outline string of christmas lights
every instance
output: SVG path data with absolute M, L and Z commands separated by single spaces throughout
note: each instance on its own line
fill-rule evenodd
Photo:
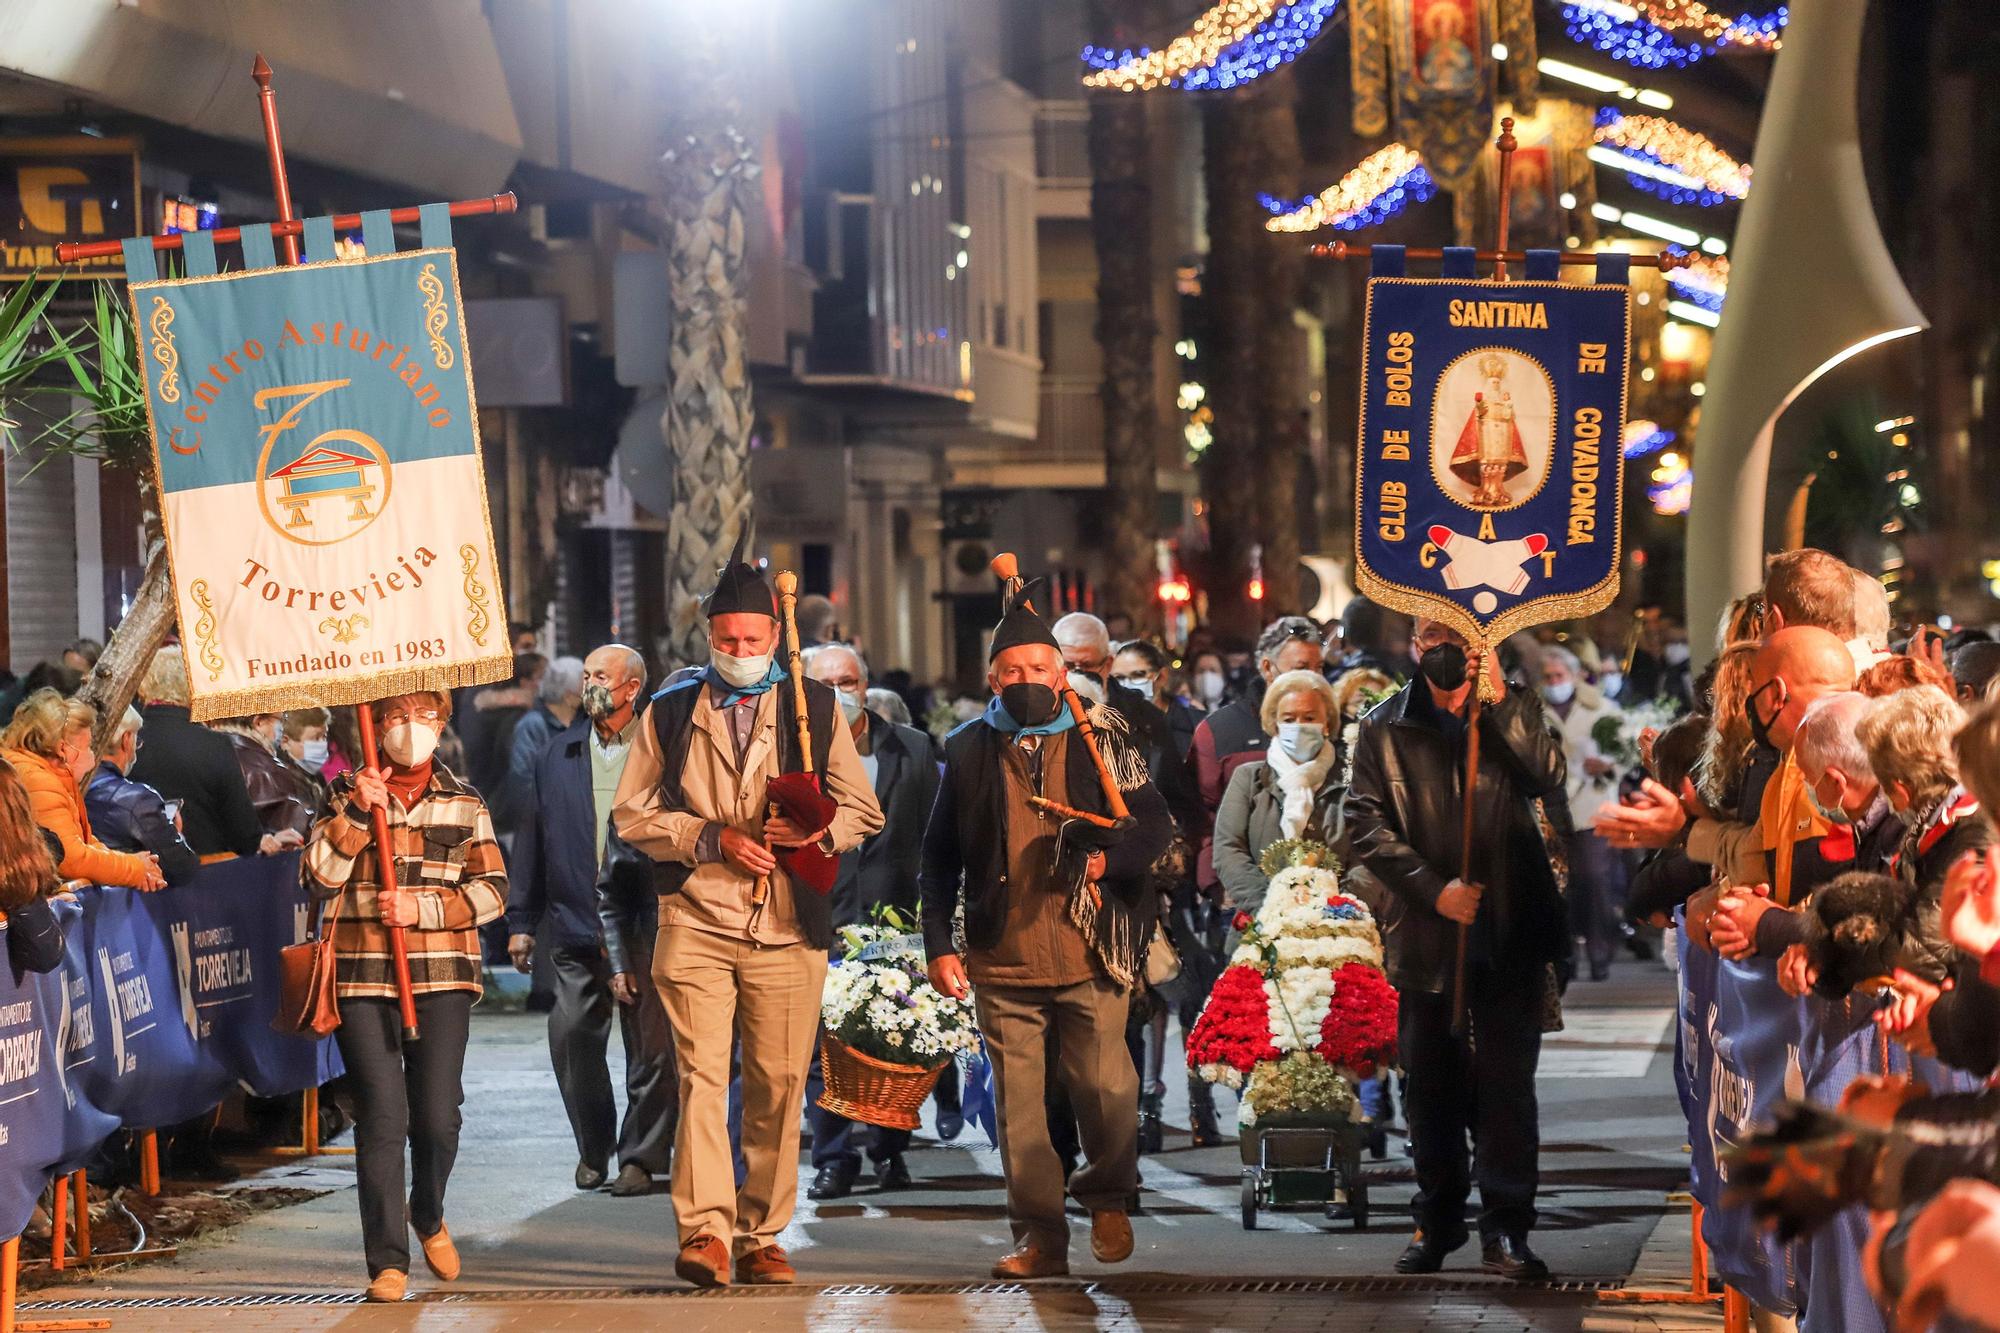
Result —
M 1686 458 L 1676 450 L 1663 454 L 1651 473 L 1651 480 L 1647 486 L 1647 495 L 1656 513 L 1668 516 L 1686 514 L 1691 499 L 1692 471 Z
M 1116 50 L 1086 45 L 1081 60 L 1092 69 L 1083 78 L 1084 87 L 1144 92 L 1164 85 L 1192 92 L 1223 91 L 1251 81 L 1290 62 L 1305 51 L 1336 12 L 1341 0 L 1224 0 L 1199 16 L 1190 27 L 1161 49 Z
M 1630 184 L 1674 203 L 1707 207 L 1742 200 L 1750 189 L 1752 170 L 1702 134 L 1663 117 L 1624 113 L 1608 106 L 1598 111 L 1592 142 L 1608 151 L 1596 154 L 1594 159 L 1612 166 L 1625 166 Z M 1630 167 L 1614 160 L 1620 156 L 1632 160 Z
M 1424 202 L 1436 193 L 1436 184 L 1424 168 L 1418 152 L 1400 143 L 1393 143 L 1368 156 L 1331 187 L 1316 196 L 1300 200 L 1288 200 L 1261 194 L 1260 201 L 1274 216 L 1265 223 L 1268 231 L 1299 234 L 1327 227 L 1352 232 L 1384 222 L 1411 204 Z
M 1658 452 L 1674 442 L 1677 437 L 1675 432 L 1663 429 L 1658 423 L 1649 419 L 1640 419 L 1627 422 L 1622 441 L 1622 454 L 1625 459 L 1642 458 Z
M 1726 256 L 1693 255 L 1688 266 L 1672 270 L 1665 277 L 1675 297 L 1701 309 L 1717 314 L 1721 311 L 1729 280 L 1730 264 Z
M 1564 0 L 1563 13 L 1569 38 L 1627 63 L 1653 69 L 1688 66 L 1720 51 L 1778 49 L 1789 12 L 1782 5 L 1764 14 L 1747 13 L 1731 16 L 1691 0 L 1638 0 L 1637 5 L 1616 0 Z

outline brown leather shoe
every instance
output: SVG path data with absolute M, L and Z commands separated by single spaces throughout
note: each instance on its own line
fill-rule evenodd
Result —
M 724 1242 L 715 1236 L 704 1233 L 696 1236 L 683 1245 L 675 1264 L 675 1271 L 678 1276 L 698 1287 L 707 1288 L 730 1286 L 728 1249 Z
M 753 1285 L 788 1285 L 797 1282 L 796 1272 L 785 1251 L 774 1243 L 743 1255 L 736 1260 L 736 1281 Z
M 366 1290 L 366 1300 L 375 1303 L 397 1303 L 404 1300 L 407 1288 L 407 1274 L 399 1270 L 384 1270 L 373 1278 Z
M 1047 1254 L 1031 1243 L 1021 1246 L 995 1263 L 991 1272 L 994 1278 L 1005 1280 L 1026 1280 L 1069 1275 L 1069 1268 L 1066 1257 Z
M 449 1282 L 456 1279 L 461 1273 L 461 1259 L 447 1228 L 441 1223 L 439 1230 L 431 1236 L 419 1238 L 426 1265 L 438 1280 Z
M 1134 1247 L 1134 1238 L 1128 1214 L 1122 1211 L 1106 1210 L 1093 1210 L 1092 1215 L 1092 1253 L 1099 1262 L 1110 1264 L 1122 1263 L 1132 1255 Z

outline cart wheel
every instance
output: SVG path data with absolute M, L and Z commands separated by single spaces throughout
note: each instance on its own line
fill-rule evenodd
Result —
M 1242 1225 L 1245 1230 L 1257 1230 L 1258 1196 L 1258 1183 L 1256 1175 L 1253 1170 L 1245 1170 L 1241 1186 L 1241 1211 Z

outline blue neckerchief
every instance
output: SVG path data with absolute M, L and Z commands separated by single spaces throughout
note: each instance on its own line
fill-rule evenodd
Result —
M 775 658 L 764 677 L 748 686 L 734 687 L 720 674 L 712 664 L 704 669 L 703 680 L 727 692 L 719 707 L 728 708 L 744 699 L 764 694 L 787 676 Z
M 1052 721 L 1034 726 L 1024 727 L 1005 710 L 997 694 L 990 700 L 983 716 L 984 721 L 998 731 L 1010 735 L 1021 734 L 1035 736 L 1047 736 L 1071 729 L 1075 724 L 1074 718 L 1067 708 L 1059 708 L 1057 717 Z

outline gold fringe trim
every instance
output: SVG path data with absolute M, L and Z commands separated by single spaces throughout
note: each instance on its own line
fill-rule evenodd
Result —
M 309 707 L 326 707 L 359 704 L 419 691 L 443 691 L 510 680 L 514 669 L 511 653 L 425 667 L 295 681 L 247 689 L 195 695 L 191 707 L 191 720 L 200 721 Z

